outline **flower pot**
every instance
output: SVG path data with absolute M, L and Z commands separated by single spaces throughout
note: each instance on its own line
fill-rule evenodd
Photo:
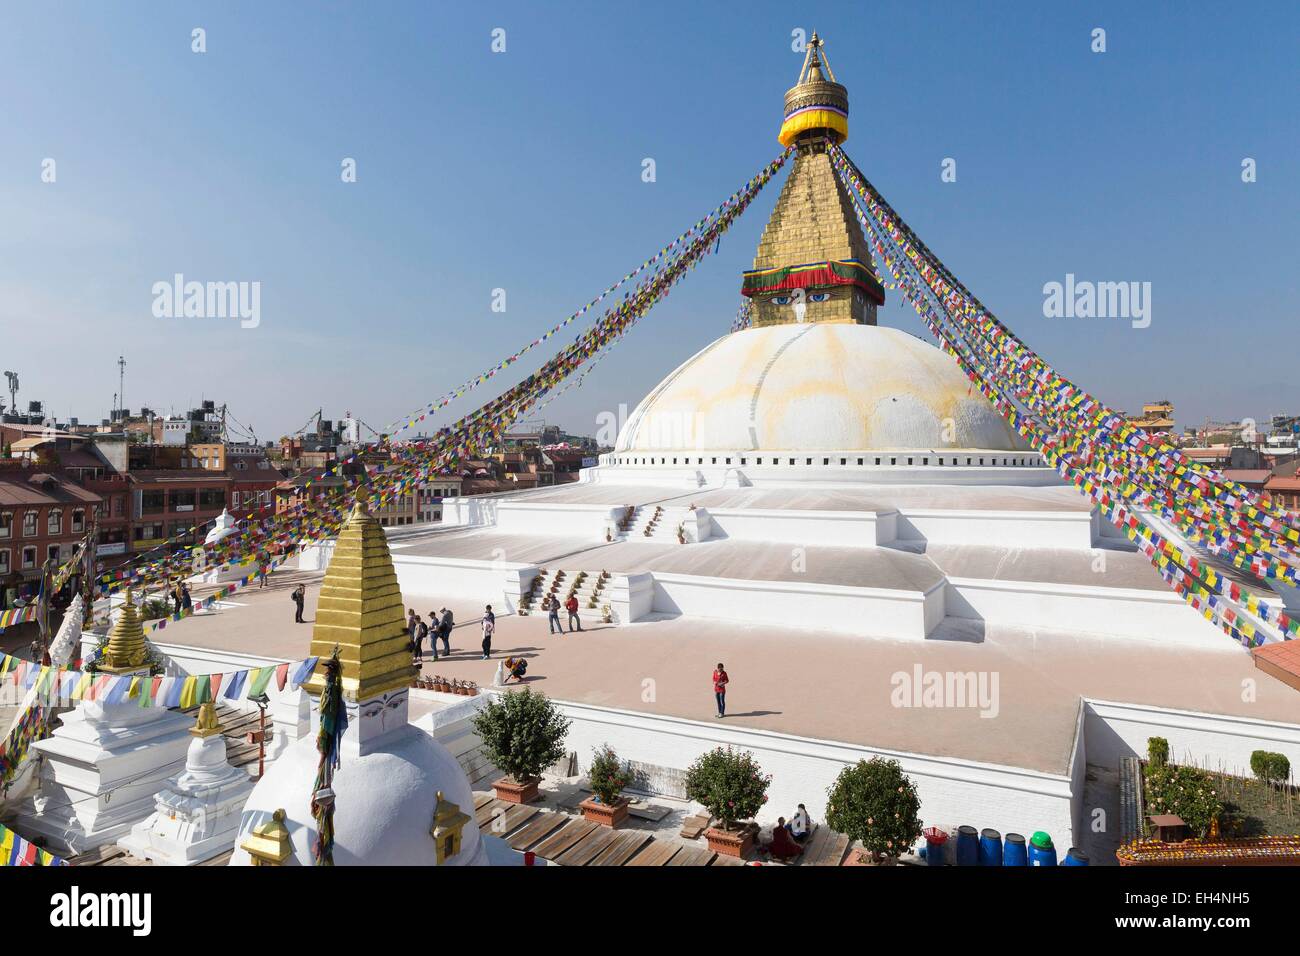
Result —
M 492 784 L 497 799 L 507 803 L 524 804 L 539 799 L 538 779 L 524 783 L 520 783 L 509 777 L 503 777 Z
M 602 826 L 611 827 L 616 827 L 629 816 L 630 799 L 620 798 L 612 804 L 599 802 L 593 797 L 582 801 L 579 805 L 584 819 L 594 822 Z
M 733 831 L 728 831 L 715 828 L 710 828 L 704 832 L 710 850 L 720 855 L 742 858 L 753 848 L 753 832 L 749 828 Z

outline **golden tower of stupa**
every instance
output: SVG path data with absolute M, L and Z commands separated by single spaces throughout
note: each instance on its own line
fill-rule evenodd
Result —
M 384 530 L 362 501 L 357 501 L 341 530 L 320 591 L 310 651 L 322 660 L 304 686 L 310 694 L 319 695 L 324 686 L 324 663 L 338 646 L 344 696 L 353 701 L 368 700 L 390 690 L 409 687 L 415 674 L 401 595 Z
M 101 672 L 117 674 L 139 670 L 147 664 L 148 654 L 141 618 L 133 600 L 132 592 L 128 589 L 124 602 L 120 607 L 107 639 L 99 668 Z
M 874 272 L 870 250 L 845 189 L 833 169 L 827 147 L 847 139 L 848 94 L 844 86 L 836 82 L 824 53 L 824 43 L 814 32 L 796 83 L 785 95 L 785 111 L 778 141 L 795 150 L 792 167 L 758 246 L 752 269 L 743 275 L 742 293 L 753 301 L 754 327 L 803 322 L 876 323 L 876 309 L 884 303 L 884 290 Z

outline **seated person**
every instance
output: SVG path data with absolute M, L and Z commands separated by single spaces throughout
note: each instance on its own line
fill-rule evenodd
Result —
M 781 816 L 778 820 L 778 825 L 773 828 L 773 834 L 771 843 L 768 849 L 771 856 L 777 859 L 786 860 L 795 858 L 803 852 L 803 848 L 793 840 L 787 828 L 785 818 Z
M 505 665 L 507 672 L 507 680 L 511 677 L 515 678 L 517 681 L 521 681 L 527 669 L 527 661 L 521 658 L 508 657 L 505 661 Z
M 803 804 L 799 804 L 796 812 L 787 827 L 792 837 L 797 841 L 802 842 L 810 835 L 812 828 L 811 819 Z

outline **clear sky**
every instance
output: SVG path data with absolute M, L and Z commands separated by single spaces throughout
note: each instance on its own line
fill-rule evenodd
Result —
M 1297 4 L 953 2 L 737 3 L 568 3 L 4 2 L 0 22 L 0 367 L 21 374 L 20 404 L 39 398 L 56 417 L 98 421 L 113 403 L 119 353 L 127 358 L 126 405 L 169 412 L 212 398 L 266 439 L 299 429 L 321 405 L 330 419 L 350 409 L 378 429 L 527 343 L 661 247 L 776 155 L 781 98 L 800 66 L 791 31 L 818 29 L 851 100 L 849 153 L 928 244 L 986 304 L 1063 373 L 1115 406 L 1135 411 L 1143 400 L 1173 399 L 1180 424 L 1300 411 L 1296 369 L 1300 147 L 1296 103 L 1300 17 Z M 711 255 L 576 389 L 545 410 L 548 422 L 591 435 L 599 412 L 633 405 L 668 371 L 730 326 L 741 280 L 781 184 L 773 182 Z M 197 281 L 261 282 L 260 326 L 243 329 L 235 319 L 155 318 L 153 285 L 178 273 Z M 1077 280 L 1151 282 L 1151 320 L 1044 318 L 1044 285 Z M 880 321 L 925 334 L 894 297 Z M 191 52 L 193 28 L 205 29 L 207 53 Z M 1257 182 L 1242 183 L 1242 159 L 1256 160 Z M 1106 29 L 1106 53 L 1090 51 L 1095 27 Z M 957 181 L 940 181 L 944 159 L 956 159 Z M 491 52 L 493 28 L 505 29 L 506 52 Z M 342 182 L 341 162 L 356 160 L 357 182 Z M 506 312 L 491 311 L 494 288 L 506 289 Z M 642 159 L 655 159 L 656 182 L 642 182 Z M 55 183 L 41 182 L 44 160 L 54 159 Z

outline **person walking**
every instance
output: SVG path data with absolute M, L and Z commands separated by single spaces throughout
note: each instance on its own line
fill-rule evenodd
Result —
M 259 589 L 265 589 L 267 582 L 267 566 L 263 563 L 259 563 L 258 573 Z
M 725 702 L 727 686 L 729 679 L 723 663 L 719 662 L 712 676 L 713 686 L 717 708 L 717 718 L 725 718 Z
M 492 610 L 491 605 L 487 605 L 482 620 L 482 626 L 483 638 L 482 645 L 483 655 L 482 659 L 489 659 L 491 654 L 491 645 L 492 639 L 495 629 L 495 616 Z
M 452 611 L 446 608 L 442 608 L 439 620 L 439 633 L 443 644 L 444 652 L 444 656 L 450 656 L 449 639 L 454 623 Z
M 563 628 L 559 619 L 560 602 L 552 595 L 547 595 L 543 603 L 544 607 L 548 612 L 548 626 L 551 634 L 559 633 L 563 634 Z
M 180 587 L 181 607 L 183 613 L 189 613 L 192 608 L 192 597 L 187 584 L 182 583 Z
M 415 616 L 416 628 L 414 639 L 414 660 L 417 662 L 423 662 L 423 643 L 428 634 L 428 625 L 417 615 Z M 434 652 L 436 660 L 436 647 Z
M 575 621 L 577 632 L 582 630 L 580 617 L 578 613 L 579 607 L 579 603 L 575 594 L 571 594 L 565 603 L 565 607 L 568 613 L 568 627 L 570 632 L 575 631 Z
M 305 585 L 299 584 L 293 591 L 291 596 L 296 606 L 295 615 L 295 623 L 305 623 L 303 615 L 305 600 Z

